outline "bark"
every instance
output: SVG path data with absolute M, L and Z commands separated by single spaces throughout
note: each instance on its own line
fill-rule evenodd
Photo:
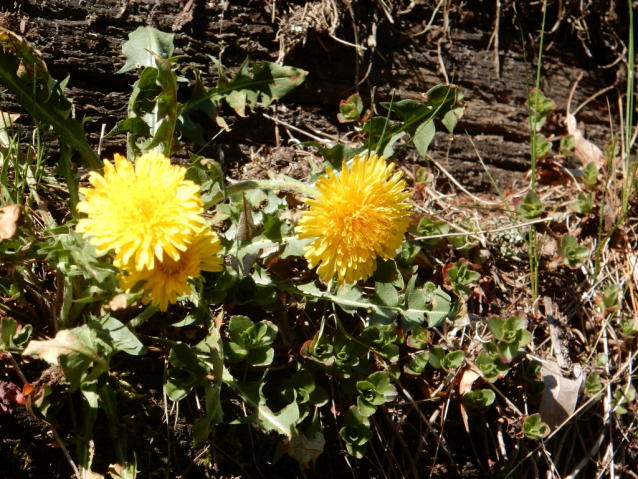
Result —
M 194 67 L 201 71 L 205 85 L 212 86 L 217 78 L 208 55 L 219 56 L 230 71 L 239 66 L 247 54 L 254 60 L 279 60 L 310 72 L 305 84 L 283 99 L 275 114 L 284 121 L 312 134 L 316 129 L 337 137 L 353 128 L 337 123 L 338 102 L 357 90 L 368 103 L 371 87 L 377 86 L 377 100 L 387 100 L 395 87 L 398 98 L 419 98 L 427 89 L 448 79 L 461 87 L 469 106 L 453 137 L 439 132 L 431 149 L 433 157 L 444 162 L 461 183 L 473 190 L 490 190 L 490 183 L 466 134 L 466 130 L 502 188 L 518 186 L 529 167 L 527 88 L 535 79 L 542 1 L 533 6 L 517 5 L 518 18 L 510 0 L 473 1 L 463 4 L 457 0 L 408 2 L 358 1 L 350 3 L 333 0 L 310 3 L 286 1 L 122 0 L 20 0 L 0 8 L 0 25 L 13 30 L 33 43 L 42 53 L 54 78 L 62 79 L 70 73 L 69 92 L 74 99 L 76 117 L 90 116 L 95 122 L 85 125 L 96 145 L 102 123 L 108 131 L 124 116 L 135 74 L 114 74 L 124 64 L 120 49 L 128 34 L 142 24 L 176 32 L 176 54 L 183 54 L 181 73 L 192 80 Z M 577 117 L 586 127 L 586 136 L 602 147 L 609 137 L 610 116 L 615 119 L 614 130 L 619 131 L 618 98 L 625 90 L 622 40 L 627 37 L 626 4 L 604 0 L 583 8 L 583 2 L 563 0 L 549 3 L 541 75 L 541 89 L 564 112 L 571 87 L 581 71 L 585 74 L 575 93 L 571 109 L 606 86 L 614 87 L 585 107 Z M 235 118 L 229 108 L 224 112 L 233 130 L 220 136 L 203 152 L 217 158 L 222 150 L 227 165 L 241 165 L 250 159 L 250 150 L 265 145 L 264 154 L 271 153 L 268 162 L 290 162 L 294 170 L 301 157 L 271 149 L 276 143 L 275 127 L 282 142 L 289 140 L 286 129 L 254 113 L 249 119 Z M 123 137 L 105 142 L 104 155 L 123 149 Z M 565 131 L 560 124 L 550 126 L 557 135 Z M 210 124 L 209 138 L 218 132 L 217 126 Z M 20 111 L 9 99 L 9 110 Z M 291 131 L 301 141 L 310 139 Z M 360 54 L 351 44 L 361 45 Z M 521 40 L 526 42 L 526 57 Z

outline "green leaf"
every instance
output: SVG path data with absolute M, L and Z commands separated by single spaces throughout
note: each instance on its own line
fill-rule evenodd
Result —
M 247 363 L 253 366 L 266 366 L 271 364 L 274 358 L 274 349 L 268 346 L 263 346 L 252 349 L 249 349 L 245 359 Z
M 342 100 L 339 106 L 340 112 L 337 116 L 340 123 L 346 123 L 355 121 L 359 120 L 360 117 L 363 111 L 363 104 L 361 98 L 359 94 L 353 94 L 346 100 Z
M 503 326 L 505 322 L 503 319 L 496 317 L 490 317 L 488 320 L 488 325 L 490 330 L 492 334 L 497 340 L 501 340 L 503 336 Z
M 552 143 L 547 140 L 544 135 L 540 134 L 536 134 L 535 148 L 536 154 L 537 159 L 544 158 L 548 154 L 552 147 Z
M 390 283 L 385 283 L 375 282 L 375 292 L 372 301 L 372 303 L 378 306 L 385 306 L 389 308 L 396 308 L 399 304 L 399 297 L 396 288 Z M 379 324 L 391 324 L 396 317 L 397 311 L 385 308 L 375 308 L 372 312 L 370 318 L 370 325 Z
M 530 118 L 530 122 L 535 125 L 537 129 L 540 129 L 546 121 L 553 113 L 556 107 L 553 101 L 545 96 L 541 90 L 535 88 L 529 95 L 528 104 L 532 114 L 532 118 Z
M 575 147 L 575 141 L 573 135 L 568 135 L 560 139 L 560 153 L 565 156 L 571 156 Z
M 441 367 L 446 371 L 450 372 L 460 367 L 463 362 L 465 358 L 464 352 L 459 350 L 460 351 L 454 351 L 447 354 L 441 361 Z
M 63 94 L 63 86 L 65 82 L 60 83 L 50 77 L 46 66 L 39 54 L 28 42 L 4 28 L 0 28 L 0 44 L 2 48 L 0 52 L 0 81 L 12 94 L 16 95 L 18 104 L 25 109 L 34 117 L 52 127 L 60 138 L 70 149 L 79 151 L 84 167 L 94 169 L 101 169 L 102 164 L 99 158 L 86 140 L 82 121 L 69 118 L 72 104 Z M 39 83 L 43 88 L 34 87 L 33 82 Z
M 296 424 L 300 418 L 299 407 L 295 401 L 285 407 L 277 413 L 275 413 L 267 407 L 265 397 L 263 396 L 262 389 L 265 383 L 263 379 L 258 382 L 251 382 L 244 385 L 233 378 L 226 369 L 224 372 L 224 382 L 233 388 L 253 411 L 252 415 L 248 417 L 238 419 L 232 423 L 256 423 L 266 431 L 273 430 L 285 436 L 290 437 L 297 433 Z
M 594 161 L 586 165 L 582 170 L 583 176 L 583 181 L 588 187 L 593 189 L 598 183 L 599 171 Z
M 426 351 L 421 351 L 423 352 L 418 353 L 415 357 L 411 359 L 409 363 L 404 366 L 404 369 L 407 374 L 416 375 L 421 375 L 430 360 L 430 352 Z
M 344 416 L 344 427 L 340 430 L 339 434 L 346 444 L 350 454 L 360 458 L 366 453 L 366 444 L 373 436 L 372 432 L 369 428 L 369 420 L 360 414 L 358 410 L 355 406 L 351 406 Z
M 205 96 L 188 102 L 180 111 L 180 116 L 197 107 L 203 102 L 210 98 L 216 105 L 224 97 L 230 106 L 242 117 L 246 116 L 245 110 L 246 106 L 252 111 L 257 103 L 261 102 L 264 106 L 268 106 L 274 101 L 280 99 L 299 85 L 305 80 L 306 74 L 303 70 L 270 62 L 264 62 L 260 65 L 250 62 L 248 57 L 240 67 L 235 77 L 230 82 L 226 77 L 219 62 L 215 58 L 210 57 L 220 73 L 220 79 L 216 87 L 206 91 Z M 252 75 L 248 70 L 252 68 Z
M 167 156 L 172 155 L 175 129 L 178 115 L 177 110 L 178 106 L 177 97 L 177 76 L 173 69 L 172 63 L 154 54 L 153 54 L 158 69 L 157 83 L 161 88 L 161 94 L 155 98 L 155 108 L 151 117 L 151 123 L 149 124 L 152 136 L 152 141 L 144 146 L 144 150 L 150 150 L 162 145 L 162 152 Z
M 592 372 L 587 378 L 584 384 L 585 392 L 590 396 L 594 396 L 604 388 L 601 382 L 599 374 L 596 372 Z
M 208 209 L 226 198 L 225 182 L 221 165 L 215 161 L 189 152 L 189 156 L 191 163 L 191 167 L 186 170 L 185 178 L 193 181 L 201 187 L 200 195 L 204 203 L 204 210 Z
M 128 33 L 129 40 L 122 45 L 122 52 L 126 57 L 126 63 L 117 73 L 122 73 L 130 71 L 140 67 L 156 67 L 155 59 L 153 54 L 165 60 L 173 57 L 174 47 L 173 43 L 174 39 L 174 34 L 165 33 L 151 27 L 139 27 L 134 32 Z
M 290 256 L 304 257 L 304 247 L 314 240 L 312 238 L 308 238 L 300 240 L 295 237 L 290 238 L 286 238 L 285 241 L 286 246 L 281 256 L 281 259 L 285 259 Z
M 455 263 L 452 267 L 445 269 L 445 273 L 450 282 L 453 291 L 460 296 L 469 296 L 476 283 L 480 278 L 480 274 L 469 269 L 467 260 L 461 259 Z
M 576 202 L 573 203 L 569 206 L 571 210 L 581 214 L 590 214 L 593 210 L 594 197 L 592 193 L 587 194 L 583 192 L 579 192 Z
M 60 364 L 71 385 L 70 390 L 75 391 L 83 381 L 90 381 L 109 369 L 109 360 L 114 351 L 113 346 L 107 342 L 109 338 L 108 334 L 100 334 L 99 327 L 92 323 L 93 327 L 86 325 L 70 330 L 60 330 L 53 339 L 43 340 L 31 340 L 22 355 L 37 357 L 46 361 L 51 364 Z M 93 379 L 89 374 L 89 368 L 93 362 L 98 366 L 92 371 Z
M 416 148 L 418 152 L 421 156 L 425 158 L 427 154 L 429 146 L 434 138 L 436 131 L 434 123 L 431 121 L 427 121 L 418 127 L 415 132 L 413 141 Z
M 482 410 L 486 409 L 494 402 L 495 398 L 495 393 L 490 389 L 481 389 L 468 392 L 463 397 L 463 401 L 464 405 L 471 408 L 482 409 Z
M 446 235 L 449 231 L 449 226 L 446 222 L 440 221 L 434 221 L 429 218 L 422 218 L 417 227 L 418 234 L 425 237 L 432 236 Z M 445 244 L 445 238 L 435 238 L 429 239 L 425 238 L 420 240 L 425 244 L 435 247 L 439 247 Z
M 636 398 L 636 391 L 633 385 L 628 384 L 627 386 L 621 386 L 616 389 L 611 403 L 612 410 L 618 415 L 622 415 L 627 413 L 628 411 L 627 407 L 629 402 L 633 403 Z
M 445 356 L 445 350 L 441 347 L 435 347 L 430 350 L 430 357 L 429 359 L 430 365 L 436 369 L 440 369 L 442 366 L 442 362 Z
M 523 423 L 523 430 L 524 434 L 527 438 L 537 440 L 541 439 L 545 437 L 549 434 L 549 428 L 547 424 L 543 423 L 539 414 L 534 414 L 527 417 Z
M 538 195 L 532 190 L 530 190 L 523 199 L 517 204 L 516 209 L 520 216 L 524 219 L 530 221 L 538 218 L 543 212 L 544 208 Z
M 218 107 L 214 101 L 207 97 L 205 88 L 201 81 L 199 72 L 195 69 L 196 80 L 191 92 L 189 102 L 195 105 L 190 108 L 180 109 L 180 115 L 177 121 L 176 127 L 178 131 L 182 132 L 184 137 L 197 144 L 205 147 L 207 143 L 203 135 L 205 129 L 191 115 L 195 112 L 202 113 L 207 116 L 217 124 L 221 128 L 229 132 L 230 129 L 223 117 L 220 116 Z
M 243 339 L 240 334 L 252 327 L 255 323 L 249 318 L 245 316 L 232 316 L 229 321 L 228 332 L 230 337 L 232 341 L 239 344 L 243 344 Z
M 410 347 L 416 349 L 422 349 L 428 344 L 432 341 L 429 331 L 425 328 L 417 328 L 411 332 L 407 339 L 406 344 Z
M 303 146 L 310 146 L 318 149 L 323 157 L 336 171 L 340 171 L 343 165 L 343 161 L 347 161 L 365 150 L 365 147 L 357 148 L 353 148 L 343 144 L 339 143 L 330 147 L 314 141 L 312 141 L 299 143 Z
M 193 370 L 197 363 L 197 358 L 191 347 L 183 343 L 178 343 L 172 347 L 168 358 L 171 363 L 175 366 L 187 370 Z
M 496 380 L 505 376 L 509 370 L 509 367 L 501 361 L 497 354 L 493 354 L 486 352 L 481 352 L 477 358 L 475 363 L 480 370 L 483 378 L 490 382 L 495 382 Z M 487 343 L 482 346 L 486 347 Z

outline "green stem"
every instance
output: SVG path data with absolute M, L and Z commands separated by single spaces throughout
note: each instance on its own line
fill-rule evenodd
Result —
M 313 198 L 318 195 L 318 191 L 313 187 L 304 184 L 300 182 L 293 182 L 277 180 L 247 180 L 245 181 L 241 181 L 226 187 L 226 196 L 228 197 L 248 191 L 256 189 L 275 190 L 294 191 L 302 193 L 305 197 Z
M 633 23 L 633 7 L 632 2 L 629 2 L 629 39 L 627 56 L 628 64 L 626 116 L 625 121 L 626 122 L 625 129 L 625 177 L 623 191 L 623 199 L 622 210 L 624 214 L 628 209 L 629 196 L 631 192 L 630 169 L 630 152 L 631 146 L 630 142 L 632 130 L 633 120 L 634 86 L 634 46 Z
M 157 312 L 159 311 L 159 307 L 150 305 L 141 313 L 136 317 L 131 320 L 128 324 L 128 328 L 134 328 L 138 327 L 144 323 L 149 319 Z

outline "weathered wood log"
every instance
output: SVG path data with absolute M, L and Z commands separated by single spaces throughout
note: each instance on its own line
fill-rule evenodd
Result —
M 74 99 L 76 117 L 90 116 L 95 122 L 85 125 L 96 145 L 103 122 L 108 130 L 126 115 L 127 100 L 135 74 L 114 74 L 124 62 L 120 47 L 134 29 L 145 24 L 176 33 L 176 54 L 183 54 L 181 73 L 192 79 L 192 68 L 200 69 L 204 83 L 212 87 L 216 76 L 208 55 L 220 56 L 232 72 L 248 54 L 254 60 L 278 60 L 309 71 L 307 82 L 284 99 L 277 112 L 279 118 L 312 134 L 316 129 L 337 137 L 352 129 L 336 121 L 338 102 L 357 90 L 367 102 L 372 85 L 377 87 L 377 99 L 387 100 L 393 88 L 400 98 L 418 98 L 433 85 L 449 80 L 459 85 L 469 105 L 454 137 L 439 132 L 431 149 L 434 158 L 444 160 L 454 175 L 470 189 L 484 190 L 492 188 L 464 131 L 468 132 L 498 182 L 507 187 L 520 180 L 529 168 L 529 133 L 526 99 L 536 71 L 537 42 L 542 16 L 540 5 L 519 5 L 517 18 L 510 0 L 473 1 L 466 5 L 456 0 L 383 3 L 379 1 L 342 2 L 327 0 L 309 3 L 276 0 L 272 2 L 181 0 L 20 0 L 0 8 L 0 25 L 28 38 L 43 54 L 53 76 L 60 80 L 70 73 L 69 92 Z M 585 75 L 574 95 L 572 108 L 604 87 L 614 86 L 581 111 L 578 117 L 586 126 L 586 135 L 601 147 L 609 137 L 609 117 L 618 119 L 618 98 L 625 90 L 621 42 L 627 29 L 623 6 L 600 0 L 581 12 L 582 2 L 565 0 L 549 7 L 540 88 L 564 111 L 572 85 L 582 71 Z M 241 164 L 247 159 L 250 146 L 276 146 L 275 124 L 255 113 L 250 119 L 235 118 L 230 107 L 225 112 L 233 131 L 222 134 L 204 153 L 216 156 L 216 145 L 223 145 L 227 164 Z M 107 140 L 104 151 L 105 155 L 123 147 L 123 137 Z M 519 22 L 527 45 L 524 57 Z M 282 142 L 288 139 L 285 128 L 279 128 Z M 211 122 L 208 138 L 219 131 Z M 500 28 L 495 33 L 497 7 Z M 9 108 L 18 112 L 18 106 L 9 102 Z M 613 111 L 607 112 L 606 96 Z

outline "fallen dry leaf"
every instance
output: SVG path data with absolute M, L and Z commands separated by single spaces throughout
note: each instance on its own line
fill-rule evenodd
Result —
M 0 242 L 11 238 L 15 236 L 22 221 L 24 214 L 24 206 L 9 204 L 0 209 Z
M 128 307 L 128 294 L 117 294 L 108 304 L 111 311 L 115 311 L 125 309 Z
M 543 361 L 542 370 L 542 377 L 545 384 L 545 388 L 542 398 L 539 412 L 544 421 L 553 430 L 574 413 L 581 383 L 581 379 L 571 379 L 563 377 L 563 375 L 557 361 L 552 359 Z
M 311 464 L 315 462 L 319 455 L 323 453 L 325 441 L 323 434 L 317 433 L 313 439 L 308 439 L 304 434 L 298 435 L 294 435 L 290 438 L 283 438 L 281 453 L 286 453 L 298 461 L 301 470 L 309 469 Z
M 461 373 L 460 378 L 458 384 L 458 392 L 461 397 L 467 393 L 471 391 L 473 383 L 481 376 L 472 369 L 468 368 Z
M 598 169 L 604 166 L 604 156 L 602 150 L 597 146 L 585 139 L 581 131 L 577 126 L 577 122 L 575 116 L 568 113 L 566 119 L 566 125 L 569 135 L 572 135 L 574 139 L 574 154 L 581 162 L 583 166 L 585 166 L 593 161 Z

